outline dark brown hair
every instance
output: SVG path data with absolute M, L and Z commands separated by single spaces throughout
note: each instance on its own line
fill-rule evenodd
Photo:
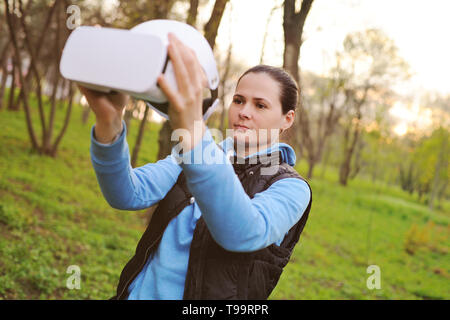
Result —
M 298 101 L 299 90 L 296 82 L 290 74 L 284 70 L 284 69 L 267 65 L 258 65 L 249 69 L 242 74 L 236 83 L 238 84 L 242 77 L 249 73 L 265 73 L 269 75 L 272 79 L 279 83 L 280 87 L 280 100 L 282 108 L 282 113 L 285 114 L 290 110 L 296 110 L 297 105 Z

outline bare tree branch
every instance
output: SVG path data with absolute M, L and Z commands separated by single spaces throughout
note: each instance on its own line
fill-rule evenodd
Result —
M 205 24 L 204 29 L 204 35 L 210 45 L 212 49 L 214 49 L 215 43 L 215 41 L 220 23 L 228 0 L 216 0 L 215 4 L 212 11 L 209 21 Z
M 27 127 L 30 139 L 32 144 L 32 148 L 39 151 L 39 148 L 34 131 L 32 124 L 30 110 L 28 102 L 28 93 L 25 81 L 22 72 L 22 62 L 20 58 L 20 53 L 14 28 L 13 26 L 11 14 L 9 9 L 8 0 L 4 0 L 5 6 L 5 10 L 6 18 L 10 33 L 11 40 L 13 44 L 14 50 L 16 57 L 16 63 L 19 70 L 19 77 L 22 84 L 23 92 L 22 96 L 26 118 Z

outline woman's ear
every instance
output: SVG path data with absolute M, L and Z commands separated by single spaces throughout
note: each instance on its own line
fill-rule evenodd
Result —
M 281 128 L 283 132 L 289 128 L 293 125 L 295 117 L 295 112 L 294 110 L 290 110 L 284 115 L 284 122 Z

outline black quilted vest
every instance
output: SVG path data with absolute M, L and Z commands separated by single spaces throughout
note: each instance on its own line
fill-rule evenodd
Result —
M 212 237 L 202 217 L 197 221 L 191 245 L 183 299 L 267 299 L 277 283 L 284 267 L 288 262 L 294 248 L 306 223 L 311 206 L 312 200 L 312 195 L 307 207 L 301 218 L 288 232 L 280 246 L 273 244 L 257 251 L 249 252 L 233 252 L 223 249 Z M 186 206 L 191 204 L 192 195 L 188 189 L 183 171 L 182 171 L 173 187 L 159 203 L 146 230 L 138 243 L 135 254 L 123 269 L 120 277 L 116 295 L 110 299 L 126 299 L 128 295 L 128 287 L 143 268 L 147 260 L 157 249 L 163 234 L 170 221 L 180 213 Z M 243 163 L 235 157 L 232 161 L 234 169 L 246 192 L 252 199 L 256 193 L 264 191 L 273 183 L 284 178 L 297 178 L 306 181 L 288 164 L 280 161 L 276 173 L 272 175 L 261 175 L 260 169 L 271 165 L 267 158 L 257 158 L 256 162 L 248 158 Z M 274 152 L 270 157 L 276 156 L 281 160 L 281 152 Z

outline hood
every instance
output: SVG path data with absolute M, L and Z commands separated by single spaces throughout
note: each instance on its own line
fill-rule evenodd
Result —
M 283 162 L 285 162 L 291 166 L 295 166 L 296 160 L 296 155 L 294 149 L 289 145 L 285 143 L 275 143 L 270 147 L 252 154 L 246 157 L 247 158 L 251 156 L 278 151 L 280 151 L 282 156 Z M 228 137 L 219 143 L 219 144 L 226 153 L 228 157 L 231 155 L 236 155 L 234 148 L 234 140 L 232 137 Z

